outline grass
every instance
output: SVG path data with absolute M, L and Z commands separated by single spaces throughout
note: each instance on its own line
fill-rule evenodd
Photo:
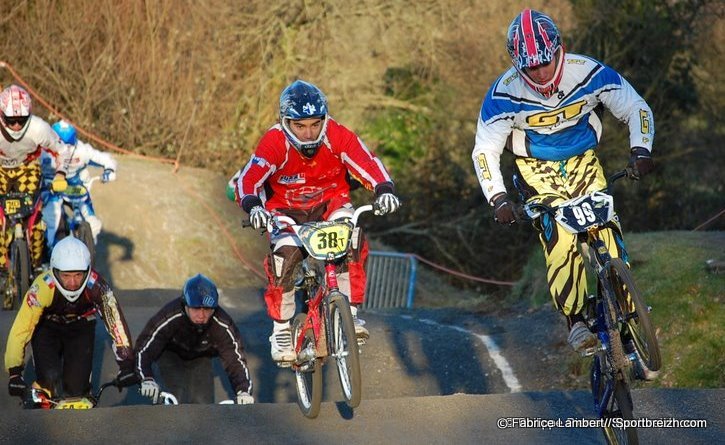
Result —
M 633 260 L 632 268 L 635 279 L 646 302 L 653 307 L 651 315 L 657 329 L 663 361 L 663 369 L 657 384 L 666 387 L 725 387 L 725 335 L 723 329 L 725 325 L 725 309 L 722 304 L 725 293 L 725 275 L 709 273 L 705 262 L 710 259 L 722 261 L 725 255 L 725 232 L 659 232 L 630 236 L 628 240 L 628 247 Z
M 725 387 L 725 309 L 723 305 L 725 294 L 725 275 L 707 272 L 706 261 L 710 259 L 725 261 L 725 232 L 695 232 L 673 231 L 625 235 L 635 281 L 646 303 L 652 307 L 651 317 L 657 332 L 662 355 L 663 365 L 659 378 L 651 385 L 665 387 L 714 388 Z M 511 294 L 511 301 L 525 299 L 533 307 L 551 303 L 546 286 L 543 256 L 538 248 L 524 267 L 521 279 Z M 589 371 L 584 359 L 576 358 L 566 366 L 573 376 L 582 376 Z

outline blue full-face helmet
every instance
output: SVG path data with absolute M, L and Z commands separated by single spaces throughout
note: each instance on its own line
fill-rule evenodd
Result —
M 198 274 L 188 279 L 183 288 L 183 297 L 185 305 L 192 308 L 218 308 L 219 295 L 216 285 L 208 278 L 202 274 Z
M 310 158 L 316 154 L 325 137 L 328 118 L 328 108 L 327 99 L 323 92 L 313 84 L 300 80 L 296 80 L 284 89 L 280 97 L 280 122 L 287 140 L 304 156 Z M 322 128 L 317 138 L 313 141 L 300 141 L 292 131 L 289 125 L 289 120 L 302 120 L 312 118 L 322 118 Z

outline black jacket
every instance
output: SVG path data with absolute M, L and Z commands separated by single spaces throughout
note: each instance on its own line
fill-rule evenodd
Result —
M 175 352 L 183 359 L 188 360 L 205 356 L 210 357 L 219 356 L 226 372 L 235 391 L 244 391 L 252 394 L 252 385 L 240 333 L 233 320 L 221 307 L 217 308 L 206 327 L 202 329 L 192 323 L 186 314 L 182 297 L 168 303 L 150 319 L 136 341 L 136 369 L 141 379 L 153 377 L 151 364 L 159 358 L 163 351 L 168 350 Z

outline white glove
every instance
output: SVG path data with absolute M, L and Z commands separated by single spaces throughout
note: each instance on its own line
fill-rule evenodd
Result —
M 153 378 L 147 378 L 142 381 L 141 385 L 140 390 L 141 395 L 150 398 L 155 405 L 157 403 L 160 390 L 160 388 Z
M 374 213 L 377 215 L 383 215 L 395 212 L 400 206 L 400 202 L 397 196 L 391 193 L 384 193 L 378 197 L 375 201 L 375 207 L 377 208 Z
M 254 404 L 254 398 L 249 393 L 241 391 L 238 391 L 236 395 L 236 404 L 240 404 L 244 405 L 249 404 Z
M 266 227 L 268 223 L 271 216 L 270 212 L 269 212 L 261 206 L 256 206 L 251 209 L 250 216 L 250 222 L 252 226 L 255 230 L 259 230 Z
M 102 175 L 101 179 L 102 183 L 106 183 L 111 182 L 116 180 L 116 174 L 114 170 L 110 169 L 105 169 Z

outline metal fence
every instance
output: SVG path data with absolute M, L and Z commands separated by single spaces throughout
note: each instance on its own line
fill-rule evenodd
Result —
M 414 292 L 416 277 L 417 259 L 412 255 L 392 252 L 370 251 L 367 262 L 367 281 L 365 302 L 362 308 L 409 308 L 413 306 Z

